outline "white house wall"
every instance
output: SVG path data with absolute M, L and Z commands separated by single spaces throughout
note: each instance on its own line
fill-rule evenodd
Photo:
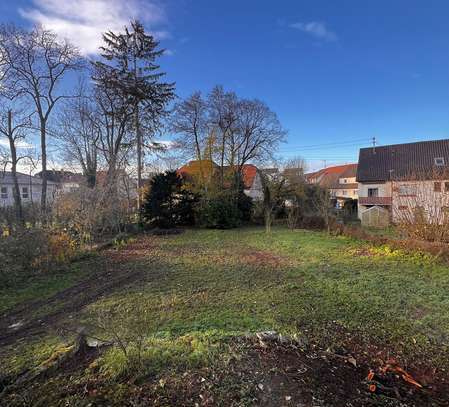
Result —
M 19 188 L 23 204 L 32 203 L 40 203 L 41 199 L 41 185 L 39 184 L 30 185 L 29 183 L 19 183 Z M 9 207 L 14 205 L 13 190 L 13 184 L 8 183 L 0 184 L 0 190 L 1 192 L 1 188 L 7 188 L 7 198 L 4 198 L 0 192 L 0 206 L 1 207 Z M 47 187 L 47 198 L 49 202 L 52 202 L 55 196 L 57 190 L 56 185 L 48 184 Z M 22 187 L 28 188 L 28 198 L 24 197 L 23 191 Z
M 259 201 L 263 200 L 263 190 L 262 181 L 259 173 L 257 172 L 255 176 L 252 184 L 250 189 L 245 189 L 244 192 L 247 196 L 251 197 L 254 201 Z
M 378 196 L 381 197 L 391 197 L 391 184 L 390 182 L 387 182 L 383 183 L 359 183 L 358 188 L 358 196 L 361 197 L 368 197 L 368 189 L 375 188 L 379 189 L 378 190 Z
M 404 219 L 404 217 L 407 213 L 411 213 L 418 207 L 422 208 L 427 216 L 429 221 L 441 222 L 442 218 L 442 209 L 449 210 L 449 191 L 445 191 L 445 183 L 449 181 L 449 180 L 443 181 L 416 181 L 394 182 L 392 187 L 393 193 L 392 212 L 393 222 L 397 223 Z M 411 195 L 405 196 L 400 193 L 400 186 L 415 187 L 416 192 L 415 196 Z M 441 192 L 434 191 L 434 183 L 437 182 L 441 183 Z

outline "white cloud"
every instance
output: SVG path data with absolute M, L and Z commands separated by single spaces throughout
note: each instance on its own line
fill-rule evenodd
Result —
M 17 142 L 16 143 L 16 147 L 19 149 L 28 149 L 36 147 L 25 141 L 21 140 Z M 0 139 L 0 147 L 5 147 L 9 148 L 9 141 L 6 139 Z
M 155 140 L 155 144 L 156 143 L 162 146 L 166 149 L 172 149 L 176 147 L 176 142 L 168 140 Z
M 337 35 L 332 31 L 327 28 L 325 22 L 314 21 L 305 23 L 303 22 L 297 22 L 290 25 L 290 27 L 304 32 L 318 39 L 326 41 L 333 42 L 337 41 L 338 39 Z
M 107 31 L 122 31 L 125 25 L 129 25 L 130 20 L 137 18 L 147 26 L 156 38 L 160 39 L 167 38 L 170 34 L 166 31 L 153 29 L 166 21 L 164 10 L 152 0 L 33 0 L 33 7 L 18 10 L 23 17 L 54 31 L 62 38 L 66 38 L 79 48 L 84 55 L 96 54 L 102 42 L 101 34 Z

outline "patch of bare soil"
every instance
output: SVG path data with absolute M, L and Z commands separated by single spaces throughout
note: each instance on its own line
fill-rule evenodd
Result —
M 12 344 L 23 338 L 45 333 L 69 315 L 78 312 L 84 307 L 102 297 L 124 287 L 131 285 L 143 277 L 145 270 L 129 266 L 129 262 L 141 259 L 149 255 L 157 246 L 155 238 L 151 236 L 145 236 L 134 242 L 124 246 L 120 250 L 110 249 L 102 251 L 100 258 L 95 260 L 91 274 L 84 280 L 48 298 L 25 303 L 0 317 L 0 347 Z M 32 317 L 33 313 L 38 313 L 41 308 L 44 315 L 37 318 Z
M 170 377 L 162 380 L 163 390 L 160 383 L 143 385 L 134 390 L 134 395 L 129 405 L 184 406 L 300 406 L 304 407 L 333 406 L 339 407 L 374 406 L 408 407 L 449 406 L 449 385 L 442 383 L 437 386 L 424 385 L 420 387 L 408 381 L 397 371 L 386 371 L 378 370 L 370 377 L 371 369 L 367 364 L 359 363 L 353 358 L 316 349 L 303 350 L 296 347 L 273 344 L 267 346 L 251 341 L 236 344 L 238 354 L 223 370 L 211 369 L 186 373 L 179 378 Z
M 279 267 L 288 265 L 291 262 L 287 258 L 280 256 L 274 254 L 268 251 L 263 251 L 254 250 L 250 251 L 246 251 L 239 254 L 239 261 L 242 263 L 251 265 L 256 266 L 260 266 Z
M 279 342 L 263 343 L 253 338 L 235 339 L 230 345 L 232 357 L 229 362 L 217 364 L 213 367 L 167 373 L 162 376 L 151 376 L 136 381 L 126 377 L 119 385 L 106 381 L 94 373 L 85 378 L 80 373 L 92 360 L 92 355 L 86 355 L 86 360 L 80 360 L 78 372 L 74 371 L 73 365 L 63 366 L 51 377 L 46 377 L 23 390 L 31 403 L 37 400 L 45 401 L 46 405 L 65 405 L 65 401 L 84 403 L 75 405 L 116 406 L 241 406 L 362 407 L 371 406 L 406 407 L 449 406 L 449 385 L 443 383 L 431 386 L 427 384 L 418 386 L 407 372 L 393 369 L 394 365 L 373 371 L 369 365 L 350 356 L 333 353 L 311 346 L 304 348 Z

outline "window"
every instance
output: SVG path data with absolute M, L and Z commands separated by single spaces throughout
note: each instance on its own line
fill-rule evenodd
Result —
M 0 195 L 1 199 L 8 199 L 8 191 L 7 187 L 1 187 L 0 191 Z
M 434 182 L 434 192 L 441 192 L 441 182 Z
M 445 165 L 445 161 L 443 157 L 436 157 L 435 159 L 434 157 L 434 162 L 436 166 L 443 166 Z
M 399 185 L 399 195 L 402 196 L 415 196 L 416 194 L 416 184 L 402 184 L 404 185 Z
M 24 199 L 28 199 L 29 197 L 28 187 L 22 187 L 22 198 Z
M 409 208 L 406 206 L 402 205 L 398 207 L 400 211 L 401 210 L 406 210 Z
M 345 190 L 343 190 L 342 193 L 342 195 L 346 196 L 347 195 L 347 191 Z
M 446 182 L 444 183 L 445 187 L 445 191 L 448 192 L 449 192 L 449 182 Z
M 378 188 L 368 188 L 368 197 L 378 197 Z

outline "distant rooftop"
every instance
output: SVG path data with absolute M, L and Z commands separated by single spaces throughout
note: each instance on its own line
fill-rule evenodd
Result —
M 40 177 L 22 173 L 18 172 L 16 173 L 19 184 L 28 184 L 32 183 L 34 185 L 40 185 L 42 184 L 42 180 Z M 13 180 L 12 173 L 9 171 L 0 171 L 0 184 L 13 184 Z M 56 183 L 50 180 L 49 179 L 48 184 L 54 184 Z

